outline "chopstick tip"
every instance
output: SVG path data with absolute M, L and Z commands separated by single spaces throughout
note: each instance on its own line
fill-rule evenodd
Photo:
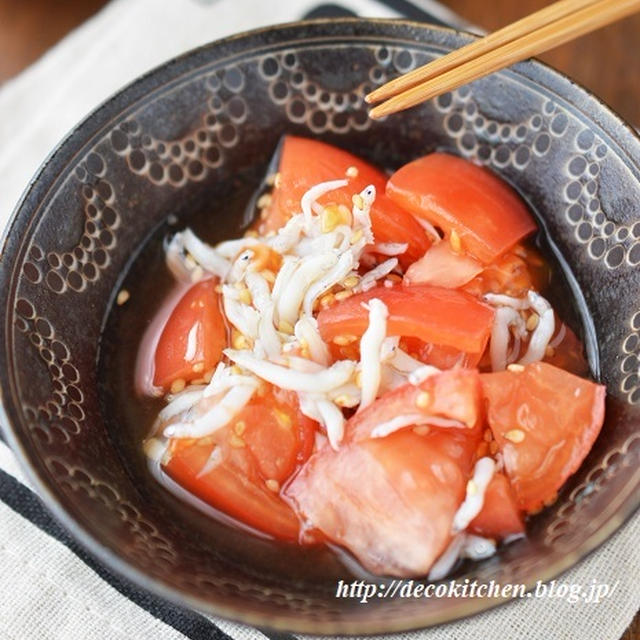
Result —
M 369 113 L 369 117 L 374 120 L 378 120 L 382 118 L 387 114 L 383 104 L 377 106 L 370 109 Z
M 371 104 L 376 101 L 376 100 L 375 96 L 376 92 L 375 90 L 364 96 L 364 100 L 367 104 Z

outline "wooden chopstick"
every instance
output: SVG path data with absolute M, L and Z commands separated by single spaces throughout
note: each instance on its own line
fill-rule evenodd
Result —
M 381 87 L 367 96 L 367 101 L 374 101 L 381 94 L 390 98 L 370 111 L 370 116 L 375 119 L 407 108 L 468 83 L 476 79 L 564 43 L 640 10 L 640 0 L 563 0 L 541 11 L 549 10 L 560 5 L 564 5 L 556 15 L 563 15 L 549 22 L 549 12 L 542 19 L 543 25 L 518 37 L 512 38 L 507 31 L 514 27 L 521 33 L 523 22 L 541 13 L 533 14 L 481 40 L 411 72 L 406 76 L 414 76 L 406 81 L 402 80 L 403 76 Z M 583 8 L 566 13 L 566 6 L 571 1 L 574 7 L 581 2 Z M 477 46 L 489 38 L 493 38 L 493 44 Z M 506 43 L 496 46 L 495 36 L 502 32 L 498 40 Z M 473 57 L 468 58 L 468 50 L 476 44 L 475 52 L 470 52 Z M 462 58 L 467 61 L 461 63 L 458 55 L 467 48 Z M 393 95 L 385 90 L 392 84 Z M 398 94 L 398 87 L 409 86 Z M 452 68 L 449 57 L 455 57 Z M 431 70 L 436 65 L 435 77 Z M 541 24 L 539 16 L 534 22 Z M 528 21 L 529 29 L 533 23 Z
M 593 4 L 599 0 L 561 0 L 502 28 L 497 31 L 456 50 L 445 56 L 402 75 L 388 82 L 368 94 L 364 99 L 370 103 L 379 102 L 421 83 L 505 44 L 534 31 L 572 12 Z

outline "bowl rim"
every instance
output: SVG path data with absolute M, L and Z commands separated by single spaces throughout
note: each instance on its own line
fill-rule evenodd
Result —
M 0 308 L 6 309 L 0 327 L 0 431 L 19 462 L 21 468 L 46 507 L 83 548 L 106 567 L 135 585 L 174 604 L 228 620 L 278 632 L 307 633 L 326 635 L 377 635 L 418 630 L 461 620 L 511 601 L 511 597 L 470 600 L 462 599 L 444 615 L 415 616 L 401 621 L 385 618 L 382 624 L 378 621 L 340 621 L 318 622 L 301 619 L 292 613 L 266 615 L 188 595 L 131 565 L 93 535 L 67 511 L 32 461 L 33 457 L 23 444 L 10 414 L 18 413 L 7 392 L 6 381 L 11 379 L 6 330 L 10 309 L 7 303 L 13 292 L 8 286 L 12 282 L 15 265 L 7 262 L 7 251 L 21 213 L 49 166 L 64 155 L 73 157 L 106 129 L 112 118 L 120 116 L 122 108 L 104 119 L 109 109 L 117 109 L 118 100 L 126 99 L 128 110 L 141 99 L 197 71 L 202 65 L 197 65 L 158 83 L 156 77 L 171 66 L 183 64 L 200 54 L 271 32 L 292 32 L 289 43 L 305 43 L 293 31 L 300 28 L 319 29 L 340 25 L 345 32 L 330 34 L 337 39 L 373 40 L 374 35 L 358 36 L 347 32 L 348 27 L 363 24 L 383 27 L 438 32 L 470 41 L 481 37 L 467 31 L 406 19 L 348 17 L 292 21 L 243 31 L 196 47 L 164 61 L 129 82 L 103 101 L 86 115 L 52 148 L 24 189 L 0 237 Z M 586 115 L 604 131 L 616 126 L 625 138 L 607 139 L 607 144 L 614 147 L 620 155 L 630 159 L 624 145 L 638 145 L 638 171 L 634 174 L 640 182 L 640 135 L 623 117 L 583 86 L 558 70 L 533 58 L 500 71 L 542 87 L 565 103 L 568 99 L 561 91 L 575 91 L 582 100 L 579 106 L 571 101 L 572 107 Z M 529 591 L 539 580 L 545 582 L 554 579 L 584 559 L 614 534 L 640 508 L 640 492 L 633 491 L 640 483 L 640 467 L 625 486 L 628 491 L 617 498 L 610 518 L 574 550 L 543 571 L 526 585 Z M 401 35 L 390 32 L 381 37 L 400 41 Z M 49 178 L 49 188 L 54 187 L 59 175 Z M 243 55 L 243 51 L 233 51 L 232 58 Z M 75 140 L 77 133 L 84 133 L 80 140 Z M 151 81 L 150 92 L 145 85 Z M 255 48 L 266 48 L 267 43 Z

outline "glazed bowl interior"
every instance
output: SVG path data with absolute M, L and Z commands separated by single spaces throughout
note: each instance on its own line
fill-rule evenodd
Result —
M 592 371 L 608 388 L 606 424 L 592 452 L 552 505 L 531 520 L 528 536 L 482 562 L 462 565 L 457 577 L 532 584 L 558 575 L 607 538 L 638 505 L 640 438 L 639 418 L 640 294 L 640 142 L 623 122 L 584 90 L 543 65 L 530 61 L 473 83 L 412 110 L 376 123 L 368 119 L 363 96 L 371 87 L 466 43 L 471 36 L 409 22 L 335 20 L 294 24 L 248 33 L 201 48 L 166 64 L 126 88 L 79 125 L 48 159 L 24 196 L 5 237 L 0 273 L 2 308 L 0 368 L 5 433 L 50 508 L 83 543 L 107 565 L 146 588 L 185 605 L 254 624 L 295 631 L 369 633 L 422 627 L 468 615 L 497 604 L 492 599 L 380 599 L 365 605 L 335 597 L 337 580 L 355 575 L 334 555 L 319 549 L 299 549 L 258 538 L 210 518 L 172 496 L 149 476 L 139 446 L 151 410 L 127 401 L 132 392 L 132 365 L 138 339 L 167 282 L 160 249 L 163 235 L 188 224 L 209 241 L 235 236 L 247 225 L 246 205 L 283 133 L 319 137 L 389 168 L 436 149 L 445 149 L 490 167 L 513 185 L 534 210 L 544 230 L 542 241 L 573 300 L 566 307 L 575 329 L 585 338 Z M 123 286 L 135 293 L 126 305 L 115 306 L 114 297 Z

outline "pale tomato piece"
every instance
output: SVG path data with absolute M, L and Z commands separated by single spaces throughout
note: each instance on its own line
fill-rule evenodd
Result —
M 350 551 L 366 569 L 374 573 L 405 577 L 425 574 L 450 542 L 453 517 L 464 496 L 468 476 L 470 449 L 457 443 L 456 439 L 464 442 L 468 439 L 458 433 L 434 433 L 419 435 L 410 430 L 404 430 L 383 438 L 366 440 L 342 445 L 337 452 L 327 447 L 314 454 L 286 490 L 286 495 L 309 527 L 320 530 L 328 539 Z
M 408 383 L 386 393 L 370 405 L 359 411 L 350 418 L 345 428 L 346 438 L 350 441 L 357 441 L 371 437 L 375 429 L 402 416 L 410 416 L 414 418 L 412 424 L 438 424 L 438 418 L 458 423 L 457 428 L 477 429 L 484 417 L 482 392 L 478 371 L 471 369 L 453 369 L 436 374 L 424 380 L 418 386 Z
M 534 512 L 553 499 L 568 477 L 576 471 L 591 448 L 600 431 L 604 419 L 605 387 L 581 378 L 543 362 L 537 362 L 526 366 L 522 372 L 506 371 L 481 375 L 483 391 L 487 401 L 487 415 L 490 428 L 503 456 L 505 469 L 514 491 L 520 508 L 528 512 Z
M 498 471 L 493 476 L 485 492 L 483 507 L 480 512 L 469 525 L 468 530 L 472 533 L 485 537 L 502 540 L 510 536 L 524 533 L 525 527 L 522 512 L 518 506 L 515 495 L 506 476 Z

